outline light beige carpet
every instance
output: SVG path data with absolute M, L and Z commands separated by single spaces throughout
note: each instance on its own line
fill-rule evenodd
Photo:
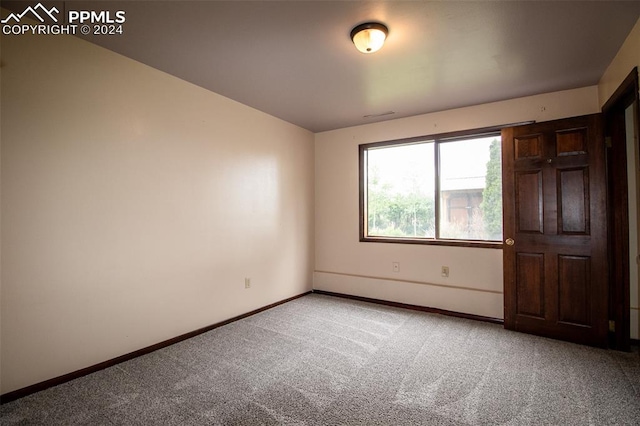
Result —
M 312 294 L 164 349 L 0 407 L 0 424 L 57 425 L 234 425 L 282 424 L 303 425 L 328 425 L 347 424 L 374 425 L 640 425 L 640 357 L 635 353 L 608 351 L 503 330 L 502 326 Z

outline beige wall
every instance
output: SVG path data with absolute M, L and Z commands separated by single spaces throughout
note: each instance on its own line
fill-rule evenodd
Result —
M 313 264 L 313 135 L 309 132 L 72 36 L 3 36 L 1 82 L 2 271 L 1 276 L 1 393 L 7 392 L 83 368 L 310 290 Z M 245 290 L 244 277 L 251 277 L 252 288 Z
M 637 203 L 640 190 L 640 181 L 639 166 L 637 162 L 638 128 L 635 135 L 629 134 L 627 150 L 628 155 L 629 187 L 630 215 L 630 302 L 631 308 L 630 315 L 631 337 L 636 339 L 640 338 L 640 294 L 639 290 L 638 251 L 640 231 L 638 226 L 640 213 Z M 604 105 L 635 66 L 640 68 L 640 19 L 639 19 L 602 77 L 598 85 L 600 106 Z
M 359 126 L 316 134 L 315 144 L 316 220 L 316 262 L 314 276 L 314 288 L 318 289 L 444 309 L 492 317 L 503 318 L 503 303 L 502 250 L 488 249 L 359 242 L 358 214 L 358 144 L 505 124 L 530 120 L 542 121 L 599 112 L 597 86 L 584 88 L 535 96 Z M 440 276 L 441 266 L 450 266 L 450 277 L 445 279 Z M 391 272 L 393 261 L 400 262 L 400 273 Z

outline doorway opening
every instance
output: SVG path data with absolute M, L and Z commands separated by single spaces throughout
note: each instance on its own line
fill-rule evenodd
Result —
M 638 206 L 640 182 L 638 135 L 640 131 L 640 113 L 638 105 L 638 70 L 636 66 L 603 107 L 607 148 L 607 179 L 608 191 L 607 198 L 608 220 L 609 304 L 609 347 L 625 351 L 630 350 L 631 325 L 638 328 L 638 250 L 640 213 Z

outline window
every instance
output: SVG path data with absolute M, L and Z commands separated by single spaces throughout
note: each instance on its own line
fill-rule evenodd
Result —
M 502 226 L 501 141 L 499 130 L 481 132 L 445 135 L 360 145 L 360 225 L 361 241 L 376 241 L 497 247 L 501 247 Z

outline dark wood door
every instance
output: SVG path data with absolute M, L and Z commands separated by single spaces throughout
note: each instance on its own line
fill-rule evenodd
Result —
M 597 114 L 503 129 L 502 135 L 503 146 L 504 272 L 505 328 L 570 341 L 600 346 L 606 346 L 608 325 L 607 304 L 607 253 L 605 153 L 601 114 Z

